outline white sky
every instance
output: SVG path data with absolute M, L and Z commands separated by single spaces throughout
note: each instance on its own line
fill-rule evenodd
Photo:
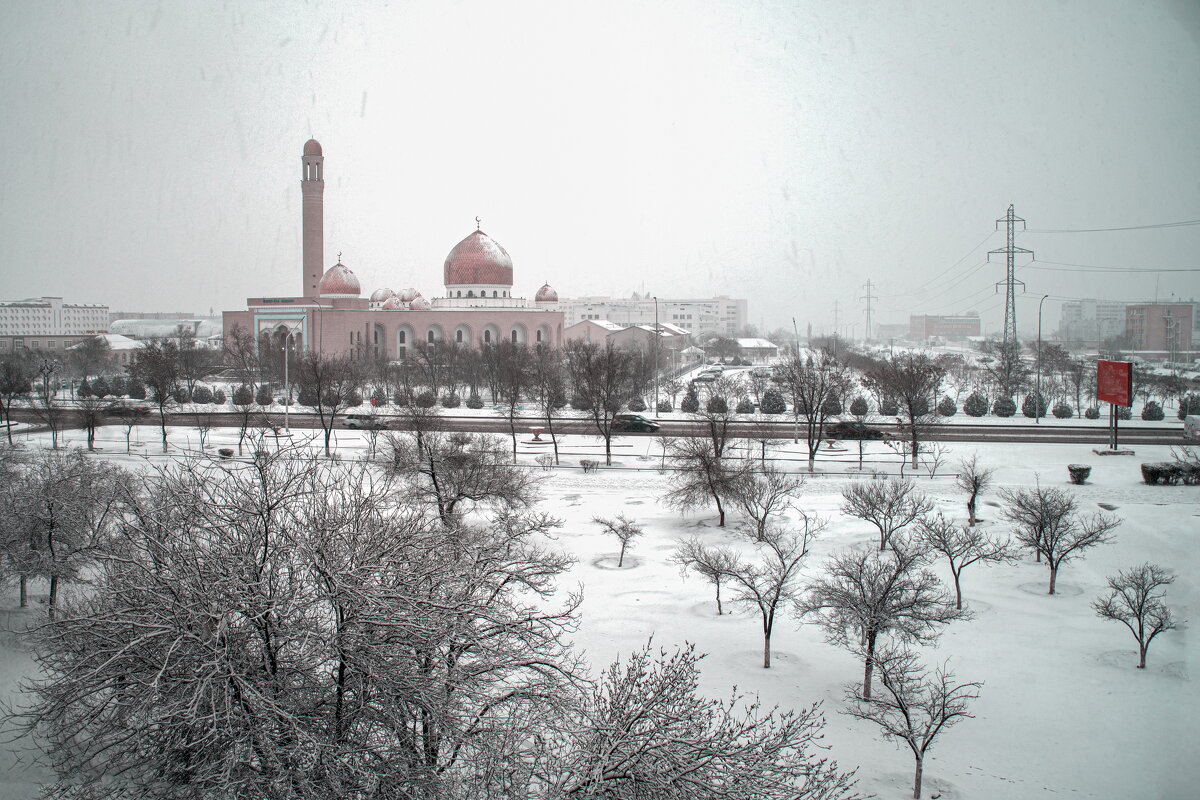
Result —
M 443 257 L 473 227 L 475 214 L 513 257 L 517 295 L 530 295 L 546 279 L 564 296 L 647 292 L 665 296 L 744 295 L 754 324 L 831 330 L 836 300 L 841 324 L 863 324 L 862 284 L 874 281 L 878 322 L 906 321 L 908 313 L 980 310 L 989 331 L 1003 322 L 1002 262 L 979 268 L 985 250 L 1003 246 L 1002 233 L 983 241 L 1011 202 L 1033 229 L 1106 228 L 1200 219 L 1200 4 L 1193 0 L 1046 2 L 677 2 L 163 3 L 9 1 L 0 6 L 0 145 L 7 154 L 0 196 L 0 299 L 49 294 L 126 309 L 202 311 L 243 308 L 246 296 L 295 294 L 300 286 L 300 151 L 310 134 L 325 147 L 326 264 L 340 252 L 365 289 L 416 287 L 428 296 L 440 295 Z M 1200 268 L 1200 225 L 1181 228 L 1090 234 L 1026 234 L 1017 241 L 1047 261 L 1108 267 Z M 1023 328 L 1034 330 L 1039 296 L 1143 299 L 1200 296 L 1200 271 L 1134 275 L 1025 269 L 1029 295 L 1017 301 Z M 1046 303 L 1048 327 L 1058 320 L 1057 301 Z

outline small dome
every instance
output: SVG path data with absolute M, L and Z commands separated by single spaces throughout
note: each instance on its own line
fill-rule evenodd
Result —
M 305 144 L 303 150 L 303 155 L 310 156 L 322 156 L 322 149 L 320 143 L 314 139 L 310 139 Z
M 535 302 L 544 302 L 549 303 L 558 302 L 559 298 L 557 292 L 547 283 L 542 286 L 537 292 L 535 296 Z
M 399 296 L 394 294 L 384 301 L 381 307 L 384 310 L 403 310 L 407 308 L 407 303 L 403 302 Z
M 503 247 L 481 231 L 477 230 L 459 242 L 450 252 L 444 261 L 444 284 L 448 286 L 461 285 L 513 286 L 513 267 L 511 259 Z
M 410 309 L 414 311 L 425 311 L 430 309 L 431 307 L 429 300 L 419 295 L 410 303 Z
M 371 302 L 384 302 L 395 294 L 390 288 L 382 288 L 374 291 L 369 298 Z
M 318 286 L 318 294 L 322 297 L 358 297 L 361 293 L 359 281 L 352 271 L 339 262 L 326 271 Z
M 406 303 L 409 303 L 420 295 L 420 292 L 414 288 L 409 287 L 398 293 L 400 300 Z

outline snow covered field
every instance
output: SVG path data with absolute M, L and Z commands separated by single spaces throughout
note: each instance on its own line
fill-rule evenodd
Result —
M 925 766 L 925 796 L 987 800 L 1014 798 L 1188 798 L 1200 796 L 1200 766 L 1193 755 L 1200 744 L 1200 697 L 1190 677 L 1200 660 L 1186 621 L 1195 618 L 1200 557 L 1200 487 L 1149 487 L 1142 484 L 1138 464 L 1168 458 L 1167 447 L 1138 447 L 1136 457 L 1102 457 L 1076 445 L 954 445 L 946 466 L 933 480 L 924 472 L 915 480 L 946 514 L 965 519 L 965 504 L 950 475 L 957 460 L 976 451 L 982 464 L 996 468 L 996 486 L 980 499 L 983 522 L 1001 532 L 997 490 L 1043 483 L 1073 492 L 1087 513 L 1103 503 L 1124 520 L 1113 543 L 1088 551 L 1059 574 L 1059 595 L 1046 596 L 1047 569 L 1029 557 L 1007 567 L 970 566 L 963 575 L 964 596 L 976 618 L 950 624 L 936 646 L 921 651 L 928 666 L 947 661 L 960 679 L 984 682 L 981 697 L 971 706 L 976 718 L 963 721 L 935 744 Z M 707 655 L 701 663 L 706 690 L 724 697 L 734 685 L 771 705 L 798 706 L 821 700 L 827 721 L 826 742 L 843 767 L 859 766 L 859 790 L 886 798 L 911 797 L 912 756 L 878 737 L 876 728 L 842 714 L 845 685 L 861 680 L 861 664 L 846 651 L 826 643 L 819 627 L 786 617 L 775 625 L 773 668 L 762 670 L 760 621 L 748 611 L 717 616 L 711 586 L 694 575 L 683 576 L 669 558 L 679 537 L 696 533 L 707 543 L 743 544 L 731 527 L 721 530 L 709 508 L 683 517 L 659 503 L 670 479 L 657 471 L 659 448 L 652 436 L 614 439 L 614 468 L 583 474 L 578 459 L 603 457 L 599 439 L 572 436 L 564 441 L 563 467 L 545 471 L 544 508 L 565 521 L 557 540 L 578 562 L 562 581 L 563 591 L 580 585 L 585 597 L 577 640 L 597 669 L 643 645 L 647 638 L 668 649 L 689 640 Z M 1104 588 L 1106 576 L 1146 561 L 1161 564 L 1178 574 L 1166 597 L 1184 624 L 1156 639 L 1145 670 L 1136 670 L 1136 643 L 1124 627 L 1099 619 L 1088 605 Z M 803 581 L 820 574 L 825 557 L 838 550 L 877 539 L 872 527 L 837 512 L 857 449 L 851 442 L 839 461 L 821 460 L 796 504 L 831 521 L 807 560 Z M 127 457 L 123 429 L 103 428 L 97 445 L 114 461 L 135 467 L 161 458 L 157 429 L 146 425 L 135 435 L 144 444 Z M 621 570 L 616 568 L 617 541 L 591 519 L 623 512 L 644 526 L 647 534 L 634 542 Z M 26 771 L 6 751 L 0 759 L 0 798 L 34 797 L 41 770 Z M 0 679 L 10 687 L 32 667 L 16 635 L 0 636 Z M 897 456 L 878 444 L 869 445 L 867 466 L 897 472 Z M 361 433 L 338 430 L 338 451 L 351 459 L 365 450 Z M 794 470 L 803 465 L 805 447 L 788 443 L 771 453 Z M 1067 482 L 1066 463 L 1092 464 L 1089 484 L 1076 487 Z M 535 469 L 533 458 L 549 449 L 522 434 L 520 459 Z M 228 430 L 209 435 L 209 452 L 232 441 Z M 9 596 L 0 609 L 8 628 L 19 621 Z M 174 429 L 172 442 L 196 446 L 195 432 Z M 82 445 L 82 432 L 71 431 L 71 444 Z

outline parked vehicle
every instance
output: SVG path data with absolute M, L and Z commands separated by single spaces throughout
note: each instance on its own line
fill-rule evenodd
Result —
M 387 428 L 387 422 L 373 415 L 365 414 L 347 414 L 345 425 L 347 429 L 372 429 L 379 430 Z
M 661 425 L 638 414 L 618 414 L 613 417 L 612 430 L 616 432 L 643 433 L 652 433 L 658 431 Z
M 887 433 L 857 421 L 840 421 L 826 428 L 826 437 L 831 439 L 880 440 L 887 438 Z

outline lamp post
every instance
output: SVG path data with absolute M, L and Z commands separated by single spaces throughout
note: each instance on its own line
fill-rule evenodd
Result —
M 1040 377 L 1041 377 L 1042 357 L 1042 310 L 1044 301 L 1050 296 L 1046 293 L 1039 302 L 1038 313 L 1038 336 L 1037 359 L 1037 372 L 1034 402 L 1035 408 L 1035 424 L 1040 424 L 1040 418 L 1042 410 L 1042 401 Z
M 288 367 L 289 357 L 289 350 L 288 346 L 289 340 L 292 340 L 298 329 L 290 328 L 284 338 L 282 348 L 284 364 L 285 395 L 285 424 L 283 433 L 290 436 L 290 408 L 291 396 Z
M 660 335 L 659 330 L 658 305 L 657 297 L 653 296 L 655 317 L 653 345 L 654 343 L 654 415 L 657 416 L 659 408 L 659 372 L 658 355 L 659 339 Z

